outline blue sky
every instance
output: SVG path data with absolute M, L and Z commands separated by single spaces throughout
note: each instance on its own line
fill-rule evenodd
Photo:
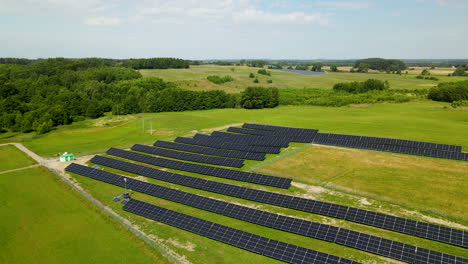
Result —
M 302 59 L 349 59 L 369 57 L 402 58 L 468 58 L 468 0 L 311 0 L 307 1 L 295 0 L 149 0 L 0 0 L 0 57 L 24 57 L 28 58 L 63 57 L 96 57 L 119 58 L 142 57 L 178 57 L 188 59 L 232 59 L 239 58 Z

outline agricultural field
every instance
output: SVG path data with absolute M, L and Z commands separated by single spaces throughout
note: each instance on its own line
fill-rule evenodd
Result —
M 118 223 L 111 219 L 80 195 L 69 187 L 47 169 L 41 166 L 0 174 L 0 192 L 3 196 L 0 200 L 0 252 L 0 263 L 127 263 L 131 261 L 138 263 L 169 263 L 163 257 L 137 238 Z M 13 150 L 8 145 L 9 159 L 28 161 L 17 165 L 16 170 L 31 163 L 20 150 Z M 1 147 L 1 152 L 5 153 L 5 147 Z M 2 166 L 4 160 L 2 156 Z
M 414 78 L 421 73 L 422 68 L 409 71 L 408 75 L 399 75 L 374 72 L 366 73 L 332 72 L 322 75 L 311 76 L 285 72 L 270 70 L 271 76 L 262 75 L 257 73 L 258 68 L 239 66 L 202 65 L 200 66 L 193 66 L 188 69 L 160 69 L 139 70 L 144 77 L 158 77 L 168 81 L 175 82 L 182 88 L 194 90 L 224 90 L 231 93 L 237 93 L 242 91 L 249 86 L 258 86 L 284 88 L 318 88 L 331 89 L 333 85 L 340 82 L 357 81 L 364 81 L 371 78 L 385 81 L 386 80 L 390 83 L 390 87 L 394 89 L 426 89 L 435 86 L 440 82 L 455 81 L 467 79 L 462 77 L 450 77 L 446 76 L 447 69 L 439 70 L 431 70 L 440 81 L 424 80 Z M 207 80 L 206 77 L 212 75 L 217 75 L 222 76 L 229 75 L 233 77 L 234 81 L 218 85 Z M 253 83 L 253 79 L 248 77 L 251 72 L 259 79 L 259 83 Z M 272 83 L 267 83 L 267 80 L 272 80 Z M 339 69 L 348 71 L 347 69 Z M 440 75 L 437 73 L 445 73 Z
M 5 146 L 0 146 L 0 160 L 2 161 L 0 164 L 0 172 L 10 170 L 16 169 L 29 166 L 35 164 L 36 162 L 35 161 L 13 145 L 3 145 Z

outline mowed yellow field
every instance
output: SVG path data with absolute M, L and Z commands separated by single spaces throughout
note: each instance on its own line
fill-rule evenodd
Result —
M 258 169 L 259 172 L 275 175 L 286 175 L 298 181 L 327 187 L 401 205 L 405 207 L 446 217 L 468 224 L 468 180 L 468 162 L 447 160 L 387 153 L 372 151 L 331 147 L 314 145 L 302 151 L 270 163 Z

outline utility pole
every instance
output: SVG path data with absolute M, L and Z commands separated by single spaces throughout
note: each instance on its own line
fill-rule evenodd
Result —
M 150 119 L 150 134 L 153 135 L 153 131 L 152 126 L 154 117 L 153 117 L 151 118 Z

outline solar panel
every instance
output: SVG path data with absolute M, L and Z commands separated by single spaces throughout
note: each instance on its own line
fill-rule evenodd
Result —
M 432 157 L 468 161 L 468 153 L 462 153 L 460 146 L 431 143 L 415 141 L 393 139 L 346 135 L 323 133 L 318 133 L 314 139 L 313 143 L 339 146 L 365 149 L 407 154 Z
M 188 152 L 199 153 L 209 155 L 217 156 L 234 158 L 252 160 L 258 160 L 260 161 L 265 159 L 265 153 L 245 152 L 241 151 L 218 149 L 214 148 L 197 146 L 193 145 L 182 144 L 171 142 L 158 140 L 154 144 L 154 146 L 165 148 L 172 149 L 180 150 Z
M 227 141 L 240 144 L 253 145 L 275 146 L 280 147 L 289 147 L 289 141 L 284 138 L 275 135 L 267 136 L 248 135 L 228 133 L 224 132 L 215 131 L 211 133 L 211 137 L 218 138 L 222 138 Z M 193 138 L 197 138 L 199 134 L 198 134 Z M 202 134 L 201 134 L 203 136 L 207 136 Z
M 176 137 L 175 142 L 202 146 L 223 149 L 235 150 L 239 151 L 252 152 L 267 153 L 276 154 L 280 153 L 281 148 L 279 147 L 257 146 L 237 144 L 221 140 L 217 140 L 212 138 L 200 139 L 195 139 L 183 137 Z
M 467 248 L 468 246 L 467 232 L 465 231 L 446 227 L 442 227 L 430 233 L 424 233 L 422 229 L 416 230 L 416 225 L 439 227 L 436 225 L 426 223 L 356 208 L 328 203 L 304 198 L 297 197 L 244 187 L 211 181 L 201 179 L 159 170 L 131 163 L 99 156 L 95 156 L 90 161 L 94 163 L 169 182 L 203 190 L 254 201 L 292 209 L 324 215 L 373 226 L 393 231 L 421 237 L 459 246 Z
M 133 152 L 112 148 L 105 153 L 115 156 L 141 162 L 157 166 L 169 168 L 202 174 L 217 177 L 240 181 L 287 189 L 291 184 L 291 179 L 266 175 L 242 171 L 233 170 L 224 168 L 215 167 L 172 160 L 165 159 Z M 136 145 L 131 148 L 134 150 L 140 150 Z
M 350 260 L 290 244 L 275 240 L 273 240 L 243 231 L 177 212 L 140 201 L 132 199 L 122 208 L 126 211 L 163 223 L 194 233 L 246 250 L 272 258 L 290 263 L 295 263 L 299 264 L 306 263 L 334 263 L 351 263 Z
M 243 166 L 243 160 L 210 156 L 203 155 L 190 153 L 171 150 L 161 148 L 153 147 L 137 144 L 132 147 L 132 150 L 143 152 L 160 156 L 168 157 L 176 159 L 185 160 L 195 162 L 210 164 L 217 165 L 233 167 L 239 168 Z
M 316 134 L 317 134 L 318 130 L 312 129 L 295 128 L 289 127 L 285 127 L 266 125 L 254 124 L 244 123 L 243 128 L 237 129 L 235 128 L 230 130 L 234 133 L 236 129 L 239 133 L 252 133 L 249 130 L 264 131 L 268 131 L 273 133 L 275 135 L 279 135 L 285 138 L 289 141 L 308 143 L 311 143 Z M 262 133 L 261 131 L 256 133 Z M 245 129 L 250 129 L 248 130 L 244 130 Z

